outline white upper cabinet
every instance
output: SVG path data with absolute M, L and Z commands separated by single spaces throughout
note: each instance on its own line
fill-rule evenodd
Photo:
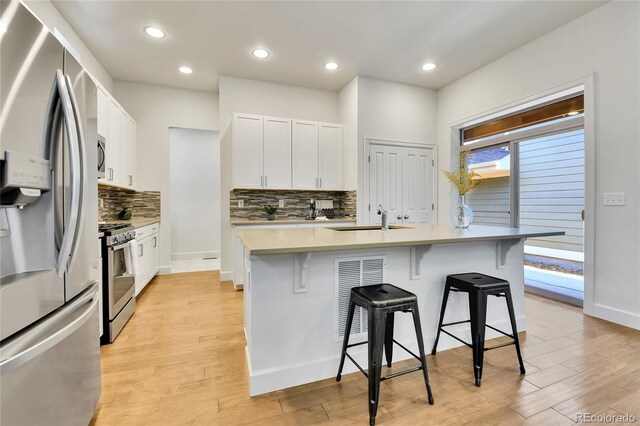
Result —
M 344 126 L 339 124 L 252 115 L 235 113 L 233 117 L 232 133 L 233 155 L 233 187 L 243 189 L 287 189 L 310 190 L 343 190 L 343 176 Z
M 318 123 L 310 121 L 293 120 L 293 137 L 292 141 L 293 149 L 293 176 L 292 189 L 309 190 L 319 189 L 319 185 L 318 160 L 319 156 L 318 147 Z
M 97 133 L 105 138 L 105 177 L 97 181 L 102 184 L 134 189 L 136 184 L 137 166 L 137 150 L 136 123 L 108 92 L 98 85 L 97 96 Z
M 262 188 L 264 184 L 263 163 L 263 117 L 261 116 L 242 114 L 234 114 L 232 134 L 233 140 L 233 179 L 235 188 Z
M 121 151 L 121 162 L 120 185 L 129 189 L 133 189 L 135 185 L 135 176 L 137 172 L 137 152 L 136 129 L 136 124 L 122 109 L 120 117 L 121 143 L 120 149 Z
M 101 136 L 106 138 L 107 134 L 107 117 L 108 99 L 106 93 L 100 88 L 98 88 L 97 93 L 97 133 Z
M 263 141 L 263 187 L 271 189 L 291 189 L 291 120 L 272 117 L 264 117 L 263 122 L 264 126 Z
M 324 190 L 343 190 L 343 154 L 344 148 L 343 144 L 344 136 L 344 125 L 329 123 L 319 123 L 319 163 L 318 167 L 319 171 L 319 175 L 318 188 Z
M 120 158 L 120 113 L 120 108 L 114 100 L 108 100 L 107 121 L 107 134 L 105 138 L 105 149 L 106 153 L 105 158 L 105 182 L 112 185 L 119 185 L 120 179 L 119 172 L 120 166 L 119 162 Z

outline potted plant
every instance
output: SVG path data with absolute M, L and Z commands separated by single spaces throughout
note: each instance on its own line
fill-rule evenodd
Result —
M 461 151 L 459 158 L 459 166 L 457 170 L 450 172 L 444 171 L 445 175 L 457 190 L 459 195 L 457 204 L 452 210 L 451 216 L 454 226 L 458 228 L 468 228 L 473 220 L 473 213 L 470 207 L 466 204 L 465 199 L 467 192 L 476 187 L 481 183 L 480 176 L 476 173 L 469 170 L 468 163 L 470 154 L 469 151 Z
M 275 219 L 275 215 L 278 209 L 276 206 L 270 205 L 266 205 L 265 204 L 264 209 L 266 213 L 267 220 L 271 221 Z

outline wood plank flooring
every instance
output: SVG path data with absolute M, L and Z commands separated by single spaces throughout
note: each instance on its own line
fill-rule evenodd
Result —
M 102 395 L 92 425 L 223 425 L 246 424 L 281 425 L 310 425 L 330 422 L 347 425 L 368 424 L 367 381 L 360 373 L 345 375 L 340 383 L 330 379 L 252 398 L 248 397 L 248 379 L 245 365 L 242 302 L 242 292 L 235 292 L 230 282 L 220 282 L 217 271 L 157 276 L 138 300 L 136 313 L 114 344 L 102 347 Z M 436 357 L 427 356 L 436 405 L 428 406 L 421 374 L 406 375 L 383 382 L 377 423 L 393 425 L 570 425 L 577 421 L 579 413 L 618 415 L 629 413 L 640 423 L 640 332 L 583 315 L 578 308 L 527 294 L 525 305 L 529 331 L 521 333 L 527 376 L 520 377 L 513 346 L 486 352 L 482 388 L 474 387 L 470 350 L 465 347 L 439 352 Z M 393 368 L 402 368 L 407 362 L 394 364 Z

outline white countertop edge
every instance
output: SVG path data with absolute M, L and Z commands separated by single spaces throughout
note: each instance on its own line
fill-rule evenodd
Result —
M 439 244 L 458 244 L 468 242 L 511 240 L 517 240 L 535 237 L 542 237 L 560 235 L 564 235 L 563 231 L 548 229 L 535 230 L 534 228 L 515 228 L 483 226 L 485 234 L 474 235 L 473 232 L 480 227 L 476 226 L 470 230 L 472 234 L 464 236 L 456 235 L 422 239 L 408 236 L 404 239 L 388 241 L 379 240 L 374 238 L 382 234 L 375 234 L 371 241 L 344 241 L 346 235 L 340 236 L 335 234 L 336 242 L 322 241 L 322 237 L 331 238 L 329 233 L 336 232 L 344 233 L 350 231 L 334 231 L 326 228 L 286 229 L 271 229 L 238 231 L 238 235 L 246 247 L 248 254 L 253 255 L 283 254 L 370 249 L 396 247 L 406 247 Z M 258 243 L 251 240 L 261 233 L 268 233 L 263 237 L 269 240 L 274 240 L 282 242 L 282 237 L 286 237 L 286 232 L 296 232 L 296 234 L 289 234 L 299 236 L 301 231 L 309 233 L 307 237 L 313 242 L 308 245 L 298 245 L 282 246 L 274 245 L 270 247 L 268 242 Z M 425 231 L 424 227 L 418 226 L 414 230 L 418 232 Z M 458 230 L 451 228 L 452 234 L 466 231 Z M 325 235 L 311 234 L 311 232 L 320 232 Z M 274 232 L 279 233 L 278 238 L 274 238 Z M 352 231 L 350 232 L 362 233 L 368 231 Z

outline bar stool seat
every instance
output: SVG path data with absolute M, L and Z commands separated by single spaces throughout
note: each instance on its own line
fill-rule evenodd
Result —
M 482 375 L 484 352 L 510 345 L 515 345 L 521 374 L 526 374 L 522 359 L 509 282 L 502 279 L 478 273 L 462 273 L 464 274 L 447 275 L 437 333 L 432 352 L 435 356 L 440 334 L 442 332 L 461 342 L 472 349 L 473 353 L 474 375 L 476 386 L 480 387 Z M 487 296 L 503 297 L 506 299 L 512 330 L 512 334 L 507 333 L 492 326 L 486 324 Z M 449 295 L 452 292 L 466 292 L 469 296 L 470 319 L 443 324 L 446 307 Z M 485 330 L 486 326 L 491 329 L 511 338 L 511 342 L 497 345 L 489 348 L 485 347 Z M 444 329 L 444 327 L 470 322 L 472 343 L 468 343 Z
M 349 305 L 340 362 L 336 379 L 340 381 L 345 359 L 347 356 L 367 378 L 369 383 L 369 403 L 370 425 L 374 425 L 378 406 L 380 382 L 395 377 L 417 371 L 422 370 L 428 397 L 429 405 L 434 403 L 429 381 L 422 333 L 416 295 L 390 284 L 383 283 L 375 285 L 357 287 L 351 288 Z M 418 343 L 419 356 L 412 352 L 393 338 L 395 312 L 412 312 L 415 330 Z M 393 343 L 397 344 L 420 362 L 419 366 L 381 377 L 383 346 L 388 367 L 392 364 Z M 360 306 L 367 311 L 368 319 L 368 340 L 364 342 L 349 344 L 350 333 L 356 306 Z M 349 348 L 368 343 L 368 371 L 364 370 L 347 352 Z

